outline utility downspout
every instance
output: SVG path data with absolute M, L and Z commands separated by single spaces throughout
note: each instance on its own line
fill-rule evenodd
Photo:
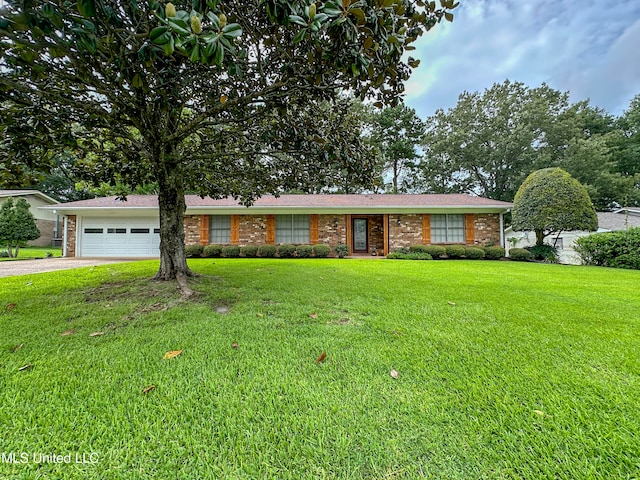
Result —
M 501 213 L 499 218 L 500 222 L 500 246 L 504 248 L 506 248 L 504 234 L 504 215 L 505 214 Z

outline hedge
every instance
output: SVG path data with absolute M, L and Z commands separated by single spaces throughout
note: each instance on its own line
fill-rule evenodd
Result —
M 213 245 L 208 245 L 204 247 L 202 254 L 202 256 L 209 258 L 214 257 L 219 257 L 222 253 L 222 248 L 224 248 L 220 245 L 212 244 Z
M 531 258 L 531 254 L 528 250 L 521 248 L 511 248 L 509 251 L 509 258 L 516 261 L 529 261 Z
M 317 244 L 312 246 L 313 255 L 318 258 L 326 258 L 330 254 L 331 250 L 330 246 L 322 244 Z
M 627 230 L 622 231 L 598 233 L 579 238 L 575 243 L 575 250 L 580 256 L 585 265 L 605 266 L 617 268 L 640 269 L 640 228 L 632 228 Z

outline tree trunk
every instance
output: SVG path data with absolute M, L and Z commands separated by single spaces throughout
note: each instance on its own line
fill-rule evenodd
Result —
M 542 246 L 545 237 L 544 232 L 543 230 L 535 230 L 536 238 L 536 246 Z
M 179 162 L 172 154 L 164 155 L 160 152 L 156 172 L 159 185 L 158 199 L 159 203 L 160 237 L 160 266 L 155 278 L 159 280 L 176 280 L 185 296 L 189 296 L 193 293 L 187 284 L 187 277 L 196 276 L 187 266 L 184 241 L 184 216 L 186 208 L 183 182 Z

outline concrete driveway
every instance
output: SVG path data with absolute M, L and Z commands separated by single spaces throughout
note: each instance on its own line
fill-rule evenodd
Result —
M 72 269 L 76 268 L 134 261 L 143 259 L 121 258 L 60 258 L 50 258 L 30 260 L 20 260 L 4 261 L 0 262 L 0 277 L 5 277 L 30 274 Z

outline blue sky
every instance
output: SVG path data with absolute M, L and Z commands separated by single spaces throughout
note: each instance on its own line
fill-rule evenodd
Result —
M 592 105 L 600 107 L 617 116 L 628 108 L 630 100 L 640 92 L 640 0 L 460 0 L 453 23 L 443 22 L 419 39 L 413 56 L 422 60 L 407 84 L 405 103 L 416 110 L 421 119 L 431 115 L 439 108 L 447 109 L 455 106 L 459 95 L 464 91 L 480 92 L 507 79 L 522 82 L 532 88 L 544 83 L 557 90 L 570 92 L 571 102 L 590 99 Z

